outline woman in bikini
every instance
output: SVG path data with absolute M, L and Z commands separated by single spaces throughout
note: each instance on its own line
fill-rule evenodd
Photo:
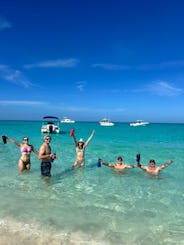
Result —
M 29 141 L 28 137 L 24 137 L 23 140 L 23 142 L 21 143 L 16 142 L 15 140 L 6 136 L 5 136 L 7 140 L 8 140 L 20 148 L 21 154 L 21 156 L 18 162 L 18 168 L 20 172 L 24 171 L 25 170 L 30 170 L 31 165 L 30 156 L 33 151 L 36 155 L 38 155 L 38 151 L 34 149 L 34 147 L 27 142 Z
M 85 150 L 87 146 L 91 140 L 94 135 L 95 131 L 93 130 L 91 134 L 85 143 L 83 140 L 84 139 L 81 139 L 77 142 L 76 138 L 74 134 L 74 132 L 73 130 L 73 134 L 70 135 L 73 137 L 74 141 L 74 143 L 76 151 L 76 159 L 73 165 L 73 167 L 82 166 L 86 165 L 85 164 Z

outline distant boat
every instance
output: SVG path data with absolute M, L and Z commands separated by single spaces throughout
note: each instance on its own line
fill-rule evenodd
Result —
M 60 132 L 60 122 L 58 117 L 52 116 L 45 116 L 42 118 L 42 122 L 41 131 L 42 133 L 55 134 L 53 133 L 59 134 Z
M 63 119 L 59 122 L 64 123 L 75 123 L 75 121 L 69 118 L 65 117 L 63 117 Z
M 142 120 L 137 120 L 136 122 L 130 123 L 130 126 L 136 127 L 139 126 L 145 126 L 149 124 L 149 122 L 146 122 Z
M 99 122 L 101 126 L 114 126 L 114 125 L 113 121 L 112 123 L 111 120 L 107 118 L 104 118 Z

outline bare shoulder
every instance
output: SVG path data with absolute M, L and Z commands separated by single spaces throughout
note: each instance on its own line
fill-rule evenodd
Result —
M 43 149 L 45 150 L 45 145 L 43 143 L 40 147 L 40 150 L 44 150 Z

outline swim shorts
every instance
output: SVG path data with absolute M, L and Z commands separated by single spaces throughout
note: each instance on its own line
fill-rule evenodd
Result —
M 50 177 L 51 175 L 50 171 L 51 173 L 51 163 L 49 162 L 42 162 L 41 165 L 41 175 L 44 176 Z

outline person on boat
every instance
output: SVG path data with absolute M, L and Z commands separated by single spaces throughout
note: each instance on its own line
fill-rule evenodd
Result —
M 144 166 L 139 163 L 140 164 L 137 164 L 138 167 L 143 170 L 152 175 L 157 175 L 161 172 L 160 171 L 167 167 L 173 163 L 173 160 L 169 160 L 169 161 L 157 167 L 154 165 L 156 165 L 155 160 L 151 159 L 149 162 L 149 166 Z
M 20 143 L 11 138 L 7 136 L 3 136 L 4 138 L 5 139 L 11 142 L 20 148 L 21 154 L 21 156 L 18 162 L 18 168 L 20 172 L 21 172 L 25 170 L 30 170 L 31 164 L 30 157 L 32 152 L 33 152 L 37 155 L 38 155 L 38 151 L 31 145 L 27 142 L 29 142 L 29 138 L 27 137 L 23 137 L 23 141 L 24 142 Z
M 51 176 L 51 169 L 52 165 L 50 164 L 54 161 L 53 160 L 57 158 L 56 154 L 55 153 L 51 153 L 51 149 L 50 145 L 51 137 L 49 135 L 45 135 L 43 139 L 44 141 L 42 145 L 40 147 L 38 157 L 39 160 L 42 160 L 41 165 L 41 175 L 47 179 L 49 179 Z
M 82 138 L 77 141 L 75 136 L 74 134 L 74 130 L 71 130 L 71 134 L 70 132 L 71 137 L 73 137 L 75 149 L 76 151 L 76 159 L 73 165 L 73 167 L 82 166 L 86 165 L 85 164 L 85 150 L 89 143 L 93 137 L 95 133 L 94 129 L 91 134 L 85 143 L 84 140 Z
M 98 161 L 100 165 L 103 165 L 108 167 L 113 168 L 118 171 L 123 172 L 126 170 L 124 169 L 130 169 L 138 167 L 136 166 L 123 163 L 123 158 L 120 156 L 118 156 L 116 162 L 117 163 L 107 163 L 103 162 L 100 158 Z

